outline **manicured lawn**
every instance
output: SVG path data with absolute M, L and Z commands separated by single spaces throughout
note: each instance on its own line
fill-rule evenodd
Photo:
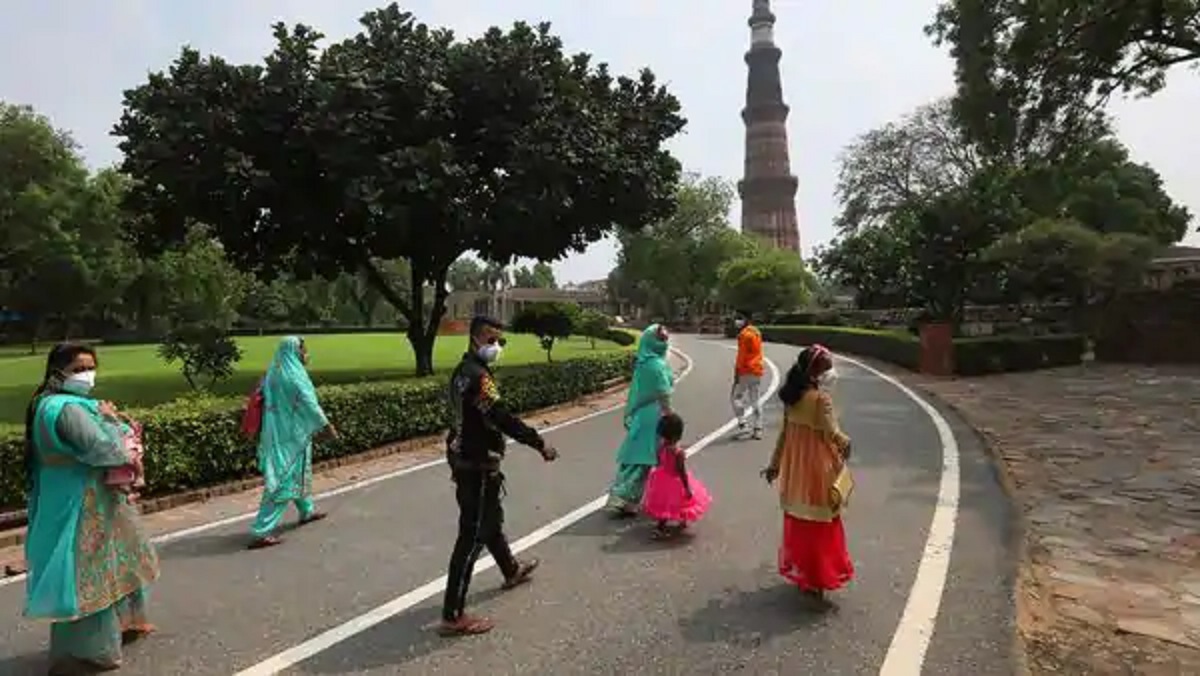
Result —
M 306 338 L 311 358 L 310 371 L 317 385 L 411 378 L 413 374 L 413 354 L 403 334 L 353 334 L 349 335 L 317 335 Z M 123 345 L 99 348 L 100 363 L 95 394 L 127 408 L 152 406 L 173 400 L 189 391 L 177 365 L 168 365 L 159 358 L 155 345 Z M 0 348 L 0 423 L 21 423 L 30 395 L 43 376 L 47 346 L 38 355 L 30 356 L 27 348 L 13 347 Z M 240 395 L 248 393 L 269 363 L 280 337 L 248 337 L 239 339 L 243 354 L 235 375 L 215 388 L 215 394 Z M 546 358 L 535 336 L 511 335 L 501 362 L 501 366 L 542 362 Z M 438 339 L 435 351 L 435 368 L 442 374 L 458 362 L 466 346 L 466 337 L 453 336 Z M 557 343 L 553 352 L 556 359 L 622 348 L 613 343 L 599 341 L 594 352 L 586 339 L 571 339 Z

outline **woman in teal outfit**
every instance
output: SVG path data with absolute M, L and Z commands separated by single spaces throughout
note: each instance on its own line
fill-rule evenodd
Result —
M 617 473 L 610 490 L 607 506 L 614 516 L 623 517 L 635 515 L 638 511 L 649 472 L 657 464 L 657 427 L 660 418 L 669 412 L 674 378 L 667 359 L 669 336 L 664 326 L 654 324 L 647 328 L 640 338 L 631 386 L 624 411 L 624 422 L 627 433 L 617 455 Z
M 249 548 L 256 549 L 280 544 L 282 540 L 273 534 L 280 524 L 289 504 L 295 503 L 300 514 L 300 524 L 304 525 L 325 518 L 324 514 L 316 511 L 312 496 L 312 438 L 320 431 L 333 438 L 337 437 L 337 430 L 328 420 L 319 403 L 316 391 L 307 371 L 308 355 L 303 339 L 291 335 L 282 340 L 261 385 L 263 397 L 263 413 L 257 449 L 259 468 L 264 478 L 264 488 L 259 511 L 251 529 L 254 538 Z
M 121 667 L 122 645 L 154 632 L 145 614 L 145 591 L 159 574 L 157 554 L 138 526 L 138 511 L 121 492 L 104 485 L 105 469 L 129 463 L 120 422 L 113 404 L 90 398 L 98 367 L 95 350 L 83 345 L 59 344 L 49 354 L 44 381 L 35 393 L 26 413 L 26 469 L 29 486 L 28 506 L 26 616 L 51 621 L 51 674 L 70 674 L 112 670 Z

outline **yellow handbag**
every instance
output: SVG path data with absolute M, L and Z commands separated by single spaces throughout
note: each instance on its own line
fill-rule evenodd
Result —
M 843 463 L 841 470 L 831 486 L 829 498 L 832 511 L 836 513 L 843 509 L 848 505 L 850 497 L 853 492 L 855 484 L 847 463 Z

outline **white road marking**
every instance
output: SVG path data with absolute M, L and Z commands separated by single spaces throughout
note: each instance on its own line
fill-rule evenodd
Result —
M 360 490 L 390 480 L 445 464 L 444 458 L 407 467 L 349 484 L 314 495 L 314 499 L 319 500 Z M 256 510 L 171 532 L 152 538 L 152 543 L 163 544 L 182 539 L 222 527 L 253 519 L 256 515 Z M 623 403 L 589 413 L 554 425 L 539 429 L 540 433 L 548 433 L 611 413 L 624 407 Z M 693 370 L 694 360 L 682 350 L 671 348 L 674 353 L 684 360 L 684 368 L 676 379 L 676 383 L 682 382 Z M 0 587 L 24 581 L 27 576 L 25 573 L 0 579 Z
M 937 498 L 930 528 L 914 582 L 910 590 L 904 610 L 879 672 L 880 676 L 920 676 L 927 651 L 934 632 L 948 575 L 954 541 L 960 498 L 960 458 L 958 444 L 949 423 L 941 413 L 924 399 L 895 378 L 853 358 L 837 357 L 858 366 L 897 388 L 919 406 L 931 420 L 937 432 L 941 446 L 942 466 Z
M 236 676 L 264 676 L 273 675 L 312 657 L 405 611 L 439 593 L 445 589 L 447 578 L 443 575 L 382 605 L 237 673 Z M 540 543 L 604 507 L 608 496 L 600 497 L 539 528 L 512 544 L 513 553 L 519 553 Z M 732 419 L 689 447 L 687 451 L 689 456 L 702 450 L 736 426 L 736 419 Z M 780 373 L 775 364 L 768 359 L 766 363 L 771 372 L 771 383 L 760 398 L 760 403 L 765 403 L 779 385 Z M 476 573 L 495 567 L 495 561 L 490 557 L 480 559 L 475 569 Z

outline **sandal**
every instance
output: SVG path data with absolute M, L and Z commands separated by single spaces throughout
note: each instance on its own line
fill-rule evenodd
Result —
M 652 540 L 659 541 L 669 540 L 669 539 L 673 538 L 676 533 L 668 528 L 662 527 L 657 527 L 652 531 L 651 536 Z
M 494 627 L 494 622 L 485 618 L 463 615 L 458 620 L 451 622 L 444 621 L 438 628 L 438 632 L 443 638 L 479 635 L 490 632 Z
M 151 624 L 145 623 L 132 626 L 123 630 L 121 638 L 123 644 L 129 644 L 138 641 L 156 633 L 157 627 Z
M 299 522 L 300 527 L 306 525 L 325 519 L 328 515 L 323 512 L 314 512 L 306 517 L 302 517 Z
M 279 545 L 283 542 L 281 538 L 272 535 L 260 538 L 257 538 L 250 543 L 247 548 L 253 550 L 263 549 Z
M 520 563 L 518 570 L 512 577 L 506 579 L 502 585 L 502 590 L 509 590 L 526 583 L 530 581 L 535 570 L 539 567 L 540 563 L 539 559 L 532 559 L 526 562 Z

